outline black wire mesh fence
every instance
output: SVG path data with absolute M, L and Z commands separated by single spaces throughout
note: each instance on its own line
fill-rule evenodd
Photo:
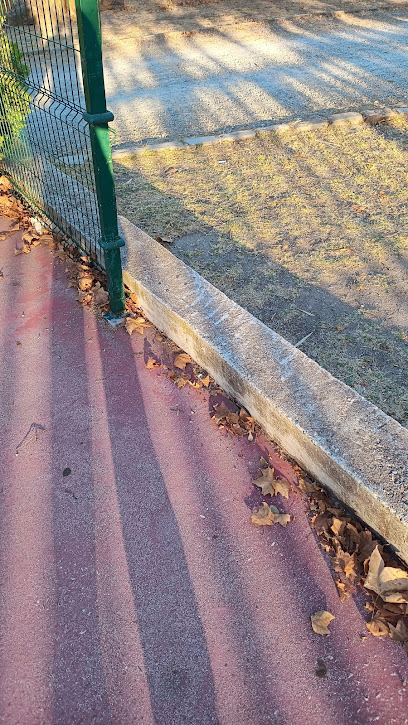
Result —
M 81 70 L 81 59 L 74 7 L 68 5 L 68 0 L 0 0 L 0 165 L 16 187 L 41 216 L 45 217 L 64 235 L 92 257 L 97 265 L 104 267 L 104 256 L 100 248 L 101 229 L 91 145 L 89 123 L 84 120 L 83 113 L 86 109 Z

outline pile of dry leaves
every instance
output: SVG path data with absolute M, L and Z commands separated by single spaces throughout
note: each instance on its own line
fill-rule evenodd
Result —
M 256 435 L 259 431 L 259 426 L 256 425 L 254 420 L 243 407 L 237 408 L 233 403 L 234 410 L 232 410 L 223 402 L 214 405 L 214 411 L 212 417 L 216 422 L 220 428 L 225 428 L 230 434 L 241 436 L 246 436 L 249 441 L 253 441 Z
M 63 263 L 70 279 L 69 285 L 78 290 L 78 302 L 83 305 L 91 305 L 102 310 L 107 309 L 109 302 L 108 292 L 104 288 L 105 280 L 104 275 L 93 266 L 90 257 L 82 254 L 76 247 L 68 248 L 61 236 L 48 230 L 39 219 L 33 217 L 23 204 L 13 194 L 13 186 L 7 178 L 3 175 L 0 179 L 0 214 L 5 217 L 13 219 L 13 223 L 8 231 L 2 234 L 1 239 L 5 239 L 18 230 L 25 230 L 18 240 L 14 251 L 15 255 L 30 253 L 32 249 L 40 244 L 54 250 L 54 256 Z
M 149 328 L 153 331 L 152 343 L 160 343 L 160 347 L 155 350 L 150 346 L 146 362 L 147 369 L 162 368 L 167 376 L 179 389 L 187 385 L 197 389 L 207 388 L 216 391 L 217 387 L 207 372 L 194 362 L 192 358 L 164 335 L 157 331 L 146 319 L 137 305 L 137 300 L 134 293 L 127 291 L 126 310 L 127 315 L 124 325 L 130 336 L 135 332 L 144 335 Z
M 325 491 L 304 478 L 300 478 L 299 487 L 308 495 L 312 514 L 311 523 L 316 532 L 322 546 L 328 555 L 341 601 L 347 598 L 359 587 L 364 587 L 365 592 L 370 595 L 371 601 L 366 601 L 365 608 L 371 614 L 371 619 L 366 625 L 369 632 L 375 636 L 389 636 L 393 639 L 403 643 L 408 653 L 408 572 L 399 567 L 371 532 L 333 503 Z
M 312 524 L 322 547 L 328 556 L 333 578 L 336 584 L 341 602 L 356 592 L 358 588 L 363 588 L 369 598 L 365 605 L 365 610 L 369 613 L 371 618 L 366 624 L 368 631 L 375 636 L 389 636 L 394 640 L 402 643 L 408 653 L 408 573 L 406 569 L 400 568 L 372 533 L 349 515 L 331 500 L 327 492 L 306 478 L 300 468 L 296 467 L 299 478 L 299 489 L 308 496 Z M 261 459 L 259 477 L 251 482 L 260 488 L 264 496 L 275 496 L 279 494 L 288 499 L 291 488 L 287 481 L 275 478 L 274 471 L 265 460 Z M 290 520 L 289 514 L 280 513 L 276 507 L 263 501 L 261 508 L 251 516 L 252 522 L 259 526 L 269 526 L 278 523 L 285 527 Z M 312 615 L 312 627 L 320 634 L 329 634 L 327 626 L 333 617 L 329 612 L 322 611 Z

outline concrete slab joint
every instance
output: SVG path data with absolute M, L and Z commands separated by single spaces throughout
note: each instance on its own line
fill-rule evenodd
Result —
M 125 283 L 137 296 L 140 305 L 149 319 L 208 371 L 220 386 L 248 410 L 278 444 L 314 477 L 330 490 L 374 530 L 391 543 L 401 558 L 408 562 L 408 430 L 335 378 L 296 348 L 227 297 L 193 270 L 126 219 L 121 217 L 121 232 L 127 243 L 124 271 Z

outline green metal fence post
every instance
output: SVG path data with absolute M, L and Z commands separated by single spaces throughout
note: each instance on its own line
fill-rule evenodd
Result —
M 116 200 L 108 122 L 113 120 L 113 114 L 107 111 L 103 70 L 100 17 L 98 0 L 75 0 L 85 99 L 87 111 L 83 113 L 83 117 L 89 124 L 96 187 L 102 237 L 99 242 L 104 252 L 104 256 L 111 310 L 112 314 L 120 314 L 125 308 L 120 251 L 125 242 L 120 237 L 118 231 Z

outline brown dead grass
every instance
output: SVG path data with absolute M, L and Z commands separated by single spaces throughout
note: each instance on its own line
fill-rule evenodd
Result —
M 408 345 L 408 190 L 405 183 L 408 158 L 408 122 L 400 119 L 387 126 L 341 130 L 332 128 L 298 135 L 291 132 L 282 137 L 267 133 L 253 140 L 158 153 L 149 152 L 129 158 L 116 166 L 120 211 L 150 234 L 173 238 L 172 250 L 233 298 L 295 344 L 311 333 L 301 347 L 307 354 L 404 424 L 408 423 Z

